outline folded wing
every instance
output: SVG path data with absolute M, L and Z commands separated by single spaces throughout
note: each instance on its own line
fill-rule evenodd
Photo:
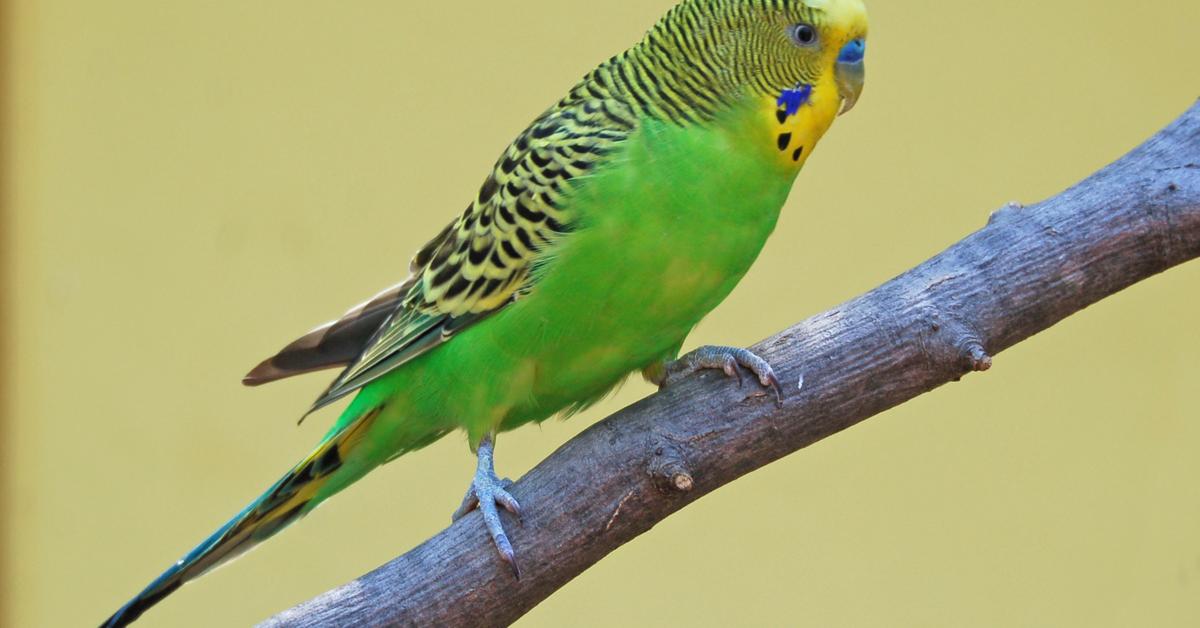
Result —
M 546 252 L 577 225 L 567 200 L 582 178 L 604 164 L 638 125 L 629 106 L 605 99 L 567 99 L 538 119 L 509 146 L 469 207 L 416 255 L 410 265 L 411 277 L 355 308 L 340 319 L 311 331 L 256 367 L 242 381 L 253 386 L 337 365 L 347 367 L 309 410 L 320 409 L 449 340 L 458 332 L 500 310 L 534 288 L 532 270 L 539 264 L 553 262 Z

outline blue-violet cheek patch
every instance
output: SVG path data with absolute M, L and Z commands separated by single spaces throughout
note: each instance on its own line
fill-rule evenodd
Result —
M 797 87 L 784 90 L 779 97 L 777 101 L 777 106 L 784 108 L 788 117 L 795 115 L 799 111 L 800 107 L 808 103 L 811 99 L 813 88 L 812 84 L 802 84 Z

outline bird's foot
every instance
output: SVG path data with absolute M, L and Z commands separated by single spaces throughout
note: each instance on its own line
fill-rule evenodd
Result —
M 761 386 L 773 390 L 778 404 L 782 405 L 782 392 L 780 383 L 771 366 L 762 358 L 747 349 L 721 346 L 704 346 L 667 365 L 661 386 L 666 386 L 670 380 L 703 369 L 720 369 L 729 377 L 737 379 L 740 388 L 743 384 L 743 378 L 739 367 L 745 368 L 756 376 Z
M 521 512 L 519 502 L 507 491 L 513 484 L 512 480 L 498 478 L 493 468 L 494 436 L 488 435 L 480 444 L 477 452 L 478 462 L 476 473 L 461 505 L 452 516 L 452 520 L 456 521 L 478 507 L 482 515 L 485 525 L 500 556 L 511 568 L 515 577 L 520 578 L 520 569 L 516 560 L 515 552 L 502 524 L 497 506 L 502 507 L 517 517 L 520 523 Z

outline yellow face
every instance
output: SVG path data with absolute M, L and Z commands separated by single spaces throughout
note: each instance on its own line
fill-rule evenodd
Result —
M 761 117 L 769 132 L 771 145 L 780 164 L 786 168 L 798 171 L 803 165 L 820 139 L 831 125 L 841 106 L 842 99 L 838 95 L 836 86 L 831 82 L 822 82 L 815 86 L 807 103 L 799 108 L 795 114 L 788 116 L 785 108 L 779 105 L 776 99 L 766 97 L 761 100 Z
M 789 42 L 795 49 L 788 54 L 795 54 L 811 78 L 782 89 L 779 94 L 760 96 L 760 116 L 769 136 L 769 144 L 781 166 L 798 171 L 839 112 L 849 111 L 857 101 L 863 85 L 867 22 L 866 10 L 861 0 L 805 0 L 802 4 L 804 17 L 795 23 L 786 25 Z

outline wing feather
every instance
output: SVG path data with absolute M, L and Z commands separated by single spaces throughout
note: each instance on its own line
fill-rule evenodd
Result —
M 400 307 L 414 283 L 411 279 L 390 288 L 350 310 L 341 318 L 319 326 L 291 343 L 274 355 L 260 363 L 243 378 L 243 384 L 250 386 L 256 386 L 292 376 L 339 366 L 344 367 L 355 361 L 375 333 Z
M 313 370 L 348 355 L 347 337 L 362 341 L 344 371 L 314 404 L 310 412 L 331 403 L 451 339 L 454 334 L 490 316 L 533 288 L 531 270 L 546 257 L 554 243 L 569 235 L 577 219 L 566 203 L 573 188 L 599 167 L 611 161 L 614 150 L 636 129 L 636 119 L 629 105 L 610 99 L 581 98 L 573 95 L 542 115 L 506 149 L 468 208 L 418 253 L 411 263 L 412 276 L 385 299 L 372 299 L 379 306 L 353 310 L 339 321 L 311 332 L 268 361 L 276 370 L 265 370 L 264 382 L 307 370 Z M 332 329 L 354 330 L 354 334 L 331 335 Z M 375 325 L 368 338 L 357 325 L 368 326 Z

